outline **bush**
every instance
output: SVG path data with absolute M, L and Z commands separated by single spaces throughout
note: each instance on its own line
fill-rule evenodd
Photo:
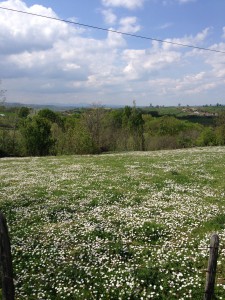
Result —
M 24 139 L 24 142 L 26 154 L 34 156 L 41 156 L 48 155 L 50 154 L 55 142 L 54 141 L 52 137 L 51 130 L 51 126 L 50 122 L 46 119 L 39 116 L 36 116 L 31 119 L 27 119 L 23 124 L 21 130 L 22 135 Z
M 210 127 L 206 127 L 202 132 L 199 137 L 197 141 L 197 145 L 200 146 L 212 146 L 217 144 L 216 142 L 216 138 L 215 131 Z

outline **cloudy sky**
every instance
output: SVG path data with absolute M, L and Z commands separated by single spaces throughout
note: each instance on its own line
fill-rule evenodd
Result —
M 1 89 L 7 89 L 7 102 L 14 102 L 46 104 L 55 104 L 100 103 L 104 105 L 131 105 L 134 99 L 138 105 L 181 105 L 225 104 L 225 53 L 207 51 L 160 42 L 154 40 L 137 38 L 90 28 L 2 9 L 7 8 L 71 21 L 165 41 L 190 45 L 225 52 L 225 0 L 219 0 L 73 0 L 61 1 L 39 0 L 9 0 L 0 2 L 0 69 Z

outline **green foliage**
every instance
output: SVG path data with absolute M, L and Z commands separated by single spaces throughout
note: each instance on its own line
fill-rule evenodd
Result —
M 218 125 L 225 125 L 225 111 L 223 110 L 224 111 L 220 111 L 218 116 L 217 120 L 216 120 Z
M 67 154 L 82 154 L 95 153 L 96 151 L 95 144 L 94 146 L 93 141 L 88 131 L 79 123 L 72 129 L 71 128 L 66 132 L 65 139 L 66 139 L 65 152 Z
M 83 113 L 82 118 L 82 124 L 84 127 L 86 132 L 90 135 L 93 147 L 94 148 L 95 148 L 97 152 L 101 152 L 102 142 L 102 136 L 104 128 L 103 123 L 104 125 L 104 120 L 105 112 L 103 108 L 97 106 L 90 109 Z
M 16 113 L 13 110 L 13 112 L 6 110 L 8 111 L 4 112 L 4 117 L 0 117 L 0 156 L 20 156 L 20 139 L 21 137 L 17 129 L 18 129 L 18 117 Z
M 44 118 L 48 120 L 53 123 L 62 124 L 62 121 L 59 115 L 51 110 L 46 108 L 47 109 L 43 109 L 38 112 L 38 116 L 41 116 L 39 117 Z
M 142 117 L 142 113 L 140 109 L 137 109 L 135 105 L 133 107 L 125 106 L 122 117 L 122 129 L 123 127 L 124 136 L 127 140 L 125 146 L 126 150 L 144 150 L 144 121 Z
M 200 146 L 211 146 L 216 145 L 216 137 L 214 129 L 210 127 L 206 127 L 201 133 L 197 141 L 197 144 Z
M 7 130 L 1 129 L 0 132 L 0 157 L 9 156 L 9 155 L 11 151 L 11 146 L 12 142 L 11 137 L 9 130 Z
M 49 121 L 48 120 L 37 115 L 32 118 L 33 119 L 30 118 L 24 121 L 22 126 L 21 129 L 21 133 L 24 139 L 25 152 L 29 155 L 38 156 L 48 155 L 50 154 L 55 142 L 52 138 L 51 129 L 51 125 Z
M 155 118 L 151 117 L 153 116 L 146 115 L 144 119 L 145 121 L 144 129 L 145 131 L 145 143 L 146 149 L 150 150 L 167 149 L 172 149 L 190 147 L 195 146 L 200 133 L 204 129 L 201 125 L 193 123 L 187 121 L 183 121 L 171 116 L 166 116 Z
M 30 111 L 31 110 L 27 107 L 22 107 L 19 109 L 18 116 L 20 118 L 25 118 L 29 115 Z
M 189 131 L 187 130 L 195 129 L 199 128 L 198 125 L 193 124 L 186 121 L 182 121 L 174 117 L 168 116 L 162 116 L 164 117 L 156 118 L 152 118 L 148 119 L 148 124 L 147 122 L 148 129 L 152 135 L 157 136 L 161 136 L 168 135 L 173 136 L 177 135 L 182 132 Z
M 115 110 L 113 110 L 109 112 L 108 119 L 111 124 L 111 125 L 114 129 L 116 128 L 120 128 L 122 127 L 123 117 L 123 111 L 119 109 Z
M 225 124 L 222 124 L 215 129 L 216 140 L 216 144 L 221 145 L 225 145 Z
M 114 151 L 134 151 L 186 148 L 190 147 L 199 146 L 225 145 L 225 115 L 223 107 L 217 107 L 216 110 L 211 107 L 198 108 L 199 115 L 193 113 L 194 109 L 186 107 L 168 108 L 164 107 L 154 108 L 137 108 L 134 102 L 133 107 L 129 106 L 119 109 L 107 109 L 97 106 L 91 108 L 79 110 L 73 110 L 61 113 L 55 112 L 47 108 L 39 110 L 36 116 L 32 116 L 30 108 L 24 107 L 16 107 L 4 108 L 4 117 L 0 117 L 0 152 L 2 156 L 45 155 L 53 154 L 57 155 L 68 154 L 90 154 Z M 211 116 L 205 115 L 207 112 Z

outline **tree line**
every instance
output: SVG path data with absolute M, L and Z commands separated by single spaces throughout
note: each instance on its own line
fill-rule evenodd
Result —
M 57 155 L 84 154 L 96 154 L 104 152 L 127 151 L 140 151 L 183 148 L 189 147 L 202 146 L 225 145 L 225 112 L 223 111 L 215 118 L 213 124 L 209 125 L 205 125 L 187 120 L 182 120 L 174 116 L 168 115 L 161 116 L 154 112 L 138 108 L 134 105 L 118 109 L 108 109 L 98 106 L 93 107 L 76 111 L 64 112 L 56 112 L 47 108 L 36 111 L 27 107 L 13 108 L 0 107 L 0 156 L 34 156 Z

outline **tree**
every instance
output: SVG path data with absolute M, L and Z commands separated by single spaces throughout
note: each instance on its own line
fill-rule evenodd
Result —
M 124 135 L 127 140 L 129 139 L 130 141 L 130 146 L 127 148 L 131 148 L 133 150 L 144 150 L 144 121 L 142 117 L 142 113 L 141 110 L 136 108 L 135 101 L 133 107 L 125 106 L 123 113 L 122 123 L 124 131 Z
M 220 145 L 225 145 L 225 112 L 224 110 L 220 112 L 217 118 L 216 123 L 217 124 L 216 131 L 216 135 L 217 143 Z
M 93 146 L 93 141 L 91 136 L 86 127 L 79 120 L 73 128 L 71 127 L 68 129 L 65 135 L 65 154 L 86 154 L 95 153 L 96 151 L 94 144 Z
M 216 122 L 218 126 L 225 125 L 225 111 L 224 110 L 220 112 L 217 118 Z
M 102 146 L 104 151 L 111 151 L 124 150 L 123 146 L 125 137 L 122 125 L 123 110 L 121 109 L 117 109 L 115 110 L 111 110 L 105 113 L 104 120 L 103 118 Z
M 0 89 L 0 109 L 3 110 L 4 110 L 4 104 L 6 100 L 6 95 L 5 97 L 6 90 L 2 89 Z M 1 79 L 0 81 L 0 87 L 1 85 Z
M 99 106 L 95 106 L 91 109 L 89 109 L 82 114 L 82 119 L 83 123 L 90 135 L 92 139 L 93 145 L 97 152 L 101 152 L 101 142 L 103 127 L 103 120 L 105 113 L 105 109 Z
M 23 126 L 22 124 L 21 132 L 24 139 L 25 150 L 26 154 L 33 156 L 40 156 L 49 155 L 51 152 L 55 143 L 55 142 L 52 137 L 51 130 L 51 124 L 48 120 L 37 115 L 24 121 Z
M 216 135 L 214 129 L 211 127 L 205 127 L 203 131 L 201 133 L 199 137 L 197 142 L 199 146 L 212 146 L 216 145 Z
M 38 112 L 38 116 L 42 117 L 43 118 L 47 119 L 51 122 L 53 123 L 57 123 L 59 124 L 61 120 L 60 119 L 59 115 L 53 111 L 47 108 L 45 109 L 43 109 Z
M 2 89 L 0 89 L 0 107 L 2 104 L 3 106 L 6 100 L 6 95 L 5 97 L 6 90 Z M 0 79 L 0 86 L 2 82 L 1 81 Z
M 20 118 L 25 118 L 29 115 L 30 111 L 31 110 L 27 107 L 22 107 L 19 109 L 18 116 Z

